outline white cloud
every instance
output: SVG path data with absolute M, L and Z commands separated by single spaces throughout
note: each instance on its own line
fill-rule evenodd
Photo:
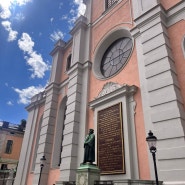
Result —
M 52 23 L 54 19 L 53 16 L 51 19 L 50 17 L 50 22 Z
M 12 101 L 8 101 L 7 104 L 7 105 L 12 106 L 13 106 L 13 102 Z
M 0 13 L 0 18 L 5 19 L 10 17 L 11 15 L 10 6 L 11 8 L 11 1 L 10 0 L 6 0 L 6 1 L 1 0 L 0 3 L 1 12 Z
M 54 31 L 50 36 L 50 39 L 54 42 L 58 41 L 59 39 L 63 39 L 64 37 L 64 33 L 59 30 L 56 30 L 58 31 Z
M 29 57 L 25 57 L 26 61 L 27 59 L 27 64 L 31 66 L 33 68 L 29 69 L 34 73 L 32 73 L 31 78 L 36 78 L 34 77 L 43 78 L 45 74 L 45 70 L 46 71 L 50 69 L 50 67 L 47 63 L 46 64 L 43 60 L 41 55 L 36 53 L 35 51 L 31 53 Z
M 5 29 L 6 30 L 9 32 L 8 40 L 9 42 L 13 41 L 17 39 L 18 32 L 13 30 L 11 27 L 11 22 L 7 21 L 2 21 L 1 25 L 2 23 L 2 25 Z
M 25 17 L 22 13 L 17 13 L 14 18 L 15 19 L 18 21 L 22 21 L 26 18 Z
M 5 19 L 10 18 L 11 14 L 11 8 L 15 6 L 15 5 L 22 6 L 28 3 L 29 2 L 33 1 L 31 0 L 0 0 L 0 7 L 1 11 L 0 14 L 0 18 Z
M 30 87 L 23 89 L 13 88 L 15 92 L 17 92 L 19 96 L 19 100 L 18 101 L 19 104 L 25 104 L 25 105 L 29 103 L 30 103 L 31 98 L 35 95 L 43 91 L 44 91 L 45 87 L 40 86 L 36 87 L 34 86 L 30 86 Z
M 61 9 L 63 5 L 63 2 L 60 2 L 59 7 L 59 9 Z
M 74 0 L 74 3 L 78 5 L 77 14 L 78 18 L 80 15 L 84 15 L 86 7 L 84 3 L 83 4 L 83 0 Z
M 25 58 L 27 62 L 28 65 L 32 67 L 28 70 L 32 71 L 31 78 L 35 78 L 35 77 L 39 78 L 43 78 L 45 74 L 46 71 L 50 69 L 50 66 L 46 63 L 44 62 L 42 57 L 41 54 L 37 54 L 36 51 L 33 50 L 34 44 L 34 43 L 28 33 L 23 33 L 21 39 L 18 40 L 18 45 L 21 50 L 25 53 Z
M 31 54 L 33 51 L 34 43 L 29 35 L 30 34 L 24 33 L 23 32 L 22 36 L 18 41 L 18 45 L 21 50 L 29 54 Z
M 61 20 L 67 20 L 68 18 L 68 16 L 66 15 L 62 15 Z
M 0 18 L 5 19 L 9 18 L 11 16 L 11 12 L 8 8 L 4 8 L 0 13 Z M 1 7 L 1 6 L 0 5 L 0 7 Z
M 28 2 L 32 2 L 32 0 L 13 0 L 12 1 L 16 3 L 14 4 L 18 4 L 20 6 L 27 4 Z
M 73 4 L 74 3 L 71 9 L 70 12 L 71 17 L 67 19 L 69 24 L 69 29 L 72 29 L 74 24 L 74 23 L 80 15 L 84 15 L 86 8 L 85 3 L 84 5 L 83 0 L 73 0 Z M 75 3 L 76 6 L 74 6 Z M 77 5 L 77 10 L 76 8 Z

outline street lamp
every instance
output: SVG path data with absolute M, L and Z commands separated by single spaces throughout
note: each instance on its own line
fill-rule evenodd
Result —
M 43 167 L 44 167 L 44 164 L 46 160 L 45 156 L 41 156 L 43 157 L 40 159 L 40 172 L 38 185 L 40 185 L 40 181 Z
M 150 151 L 152 154 L 154 165 L 155 175 L 156 181 L 156 185 L 159 185 L 158 180 L 157 168 L 156 163 L 156 156 L 155 154 L 157 150 L 156 147 L 157 139 L 153 134 L 151 130 L 150 130 L 146 139 L 146 140 L 148 143 L 148 144 Z

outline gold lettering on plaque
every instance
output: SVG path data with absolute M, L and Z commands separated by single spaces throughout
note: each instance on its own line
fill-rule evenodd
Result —
M 98 128 L 97 126 L 98 132 L 97 130 L 98 135 L 97 139 L 98 143 L 98 148 L 97 152 L 98 156 L 98 165 L 100 169 L 102 174 L 104 174 L 125 173 L 124 151 L 123 142 L 123 138 L 122 117 L 122 105 L 123 104 L 119 103 L 117 104 L 102 110 L 98 111 L 97 124 Z

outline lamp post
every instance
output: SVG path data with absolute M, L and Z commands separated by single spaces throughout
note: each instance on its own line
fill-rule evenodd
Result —
M 40 160 L 40 173 L 39 178 L 38 185 L 40 185 L 40 181 L 42 173 L 42 170 L 44 166 L 44 164 L 46 160 L 45 156 L 43 156 Z
M 150 151 L 152 154 L 154 165 L 155 175 L 156 181 L 156 185 L 159 185 L 158 178 L 157 168 L 156 163 L 156 154 L 155 154 L 157 150 L 156 147 L 157 139 L 153 134 L 151 130 L 150 130 L 146 139 L 146 140 L 148 143 L 148 144 Z

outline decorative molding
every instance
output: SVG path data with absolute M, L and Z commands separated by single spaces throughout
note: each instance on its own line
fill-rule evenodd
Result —
M 82 174 L 81 172 L 78 176 L 77 182 L 77 185 L 88 185 L 88 179 L 87 174 L 82 172 Z
M 134 85 L 130 86 L 126 84 L 121 85 L 116 83 L 110 82 L 109 82 L 105 84 L 102 90 L 99 94 L 97 98 L 96 98 L 92 101 L 89 104 L 90 108 L 94 109 L 95 108 L 103 104 L 104 104 L 109 101 L 115 99 L 125 96 L 130 96 L 136 93 L 137 89 L 138 88 Z
M 117 89 L 121 88 L 122 86 L 119 84 L 112 82 L 107 82 L 104 86 L 102 90 L 99 94 L 97 98 L 101 97 L 114 91 Z

